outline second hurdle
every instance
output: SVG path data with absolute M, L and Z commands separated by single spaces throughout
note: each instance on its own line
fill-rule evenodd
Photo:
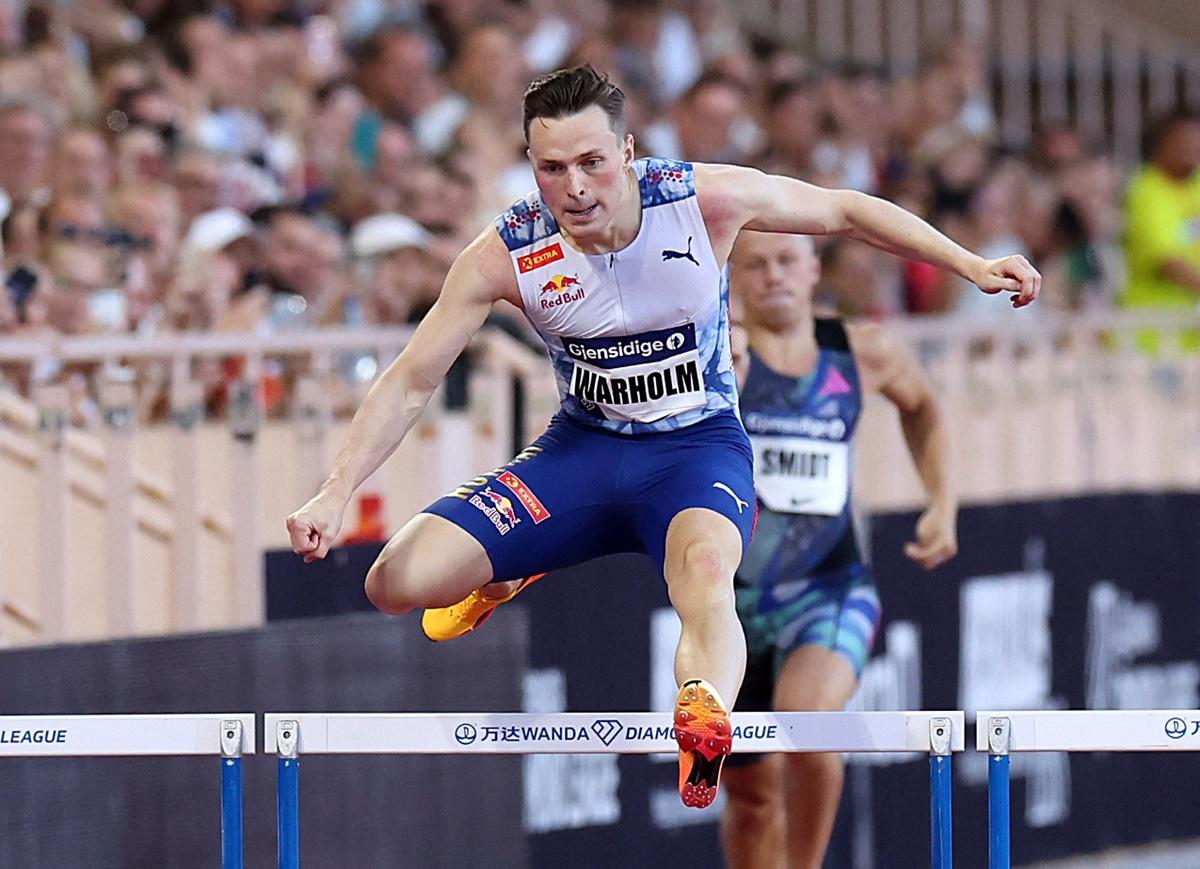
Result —
M 299 762 L 304 754 L 569 754 L 592 753 L 645 754 L 670 753 L 678 750 L 665 713 L 533 713 L 267 713 L 264 722 L 264 752 L 278 754 L 278 852 L 280 869 L 300 869 Z M 964 751 L 964 714 L 960 711 L 924 712 L 831 712 L 733 713 L 735 751 L 767 752 L 928 753 L 930 761 L 931 861 L 932 869 L 949 869 L 952 865 L 952 753 Z

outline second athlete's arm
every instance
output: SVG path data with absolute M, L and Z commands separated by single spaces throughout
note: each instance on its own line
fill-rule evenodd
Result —
M 928 498 L 928 506 L 918 521 L 915 540 L 905 547 L 906 554 L 928 570 L 954 556 L 957 551 L 956 525 L 958 504 L 952 478 L 952 454 L 948 428 L 935 394 L 918 361 L 907 347 L 876 325 L 851 325 L 849 329 L 853 349 L 863 380 L 865 391 L 877 391 L 896 406 L 908 449 Z

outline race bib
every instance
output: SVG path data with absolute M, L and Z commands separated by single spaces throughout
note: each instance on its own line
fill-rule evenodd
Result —
M 574 363 L 569 392 L 588 409 L 598 408 L 607 419 L 621 421 L 652 422 L 704 405 L 706 398 L 694 323 L 680 327 L 615 338 L 562 338 L 564 350 Z
M 765 506 L 772 511 L 832 516 L 840 514 L 845 507 L 849 492 L 849 447 L 848 443 L 799 437 L 752 435 L 756 492 Z

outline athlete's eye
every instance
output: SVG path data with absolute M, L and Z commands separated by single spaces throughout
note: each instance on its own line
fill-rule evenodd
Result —
M 588 159 L 585 163 L 586 168 L 596 168 L 603 163 L 603 158 L 595 157 Z
M 542 170 L 549 174 L 556 174 L 562 171 L 562 166 L 558 164 L 546 164 L 548 165 L 543 165 Z

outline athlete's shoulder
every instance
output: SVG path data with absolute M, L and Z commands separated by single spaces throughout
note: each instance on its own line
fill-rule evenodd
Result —
M 658 157 L 645 157 L 633 162 L 633 168 L 638 178 L 643 208 L 648 208 L 683 200 L 694 196 L 696 192 L 693 166 L 690 162 Z
M 772 177 L 755 168 L 730 164 L 696 163 L 693 168 L 697 198 L 706 220 L 710 224 L 723 225 L 728 224 L 734 234 L 755 215 L 758 201 L 772 182 Z
M 511 258 L 505 244 L 489 226 L 479 233 L 456 257 L 445 279 L 441 296 L 452 301 L 486 301 L 490 303 L 502 299 L 520 306 L 520 294 Z
M 534 190 L 514 203 L 494 220 L 495 229 L 509 251 L 515 251 L 536 243 L 559 232 L 555 219 L 545 204 L 539 191 Z

